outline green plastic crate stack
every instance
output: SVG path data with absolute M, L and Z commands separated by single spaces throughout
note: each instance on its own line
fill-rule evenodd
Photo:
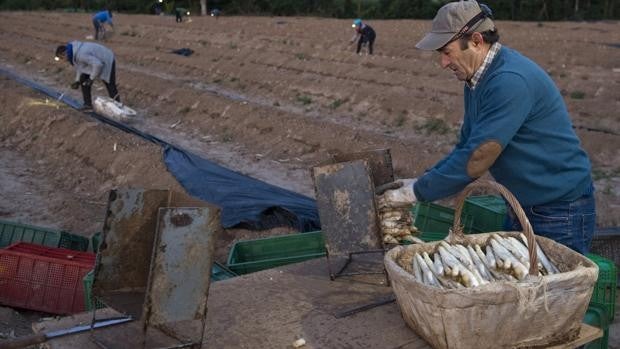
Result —
M 608 349 L 609 333 L 609 327 L 610 321 L 607 315 L 607 311 L 605 306 L 601 304 L 594 303 L 590 303 L 589 307 L 586 312 L 583 322 L 592 326 L 594 326 L 603 329 L 603 336 L 589 343 L 584 346 L 585 349 Z
M 2 248 L 18 242 L 25 242 L 37 244 L 50 247 L 58 247 L 61 238 L 61 234 L 60 232 L 48 229 L 19 223 L 4 221 L 0 220 L 0 248 Z
M 100 309 L 106 307 L 103 303 L 95 299 L 92 295 L 92 287 L 94 280 L 94 270 L 92 270 L 83 277 L 84 300 L 84 303 L 86 311 L 90 311 L 93 310 L 93 306 L 96 306 L 96 309 Z
M 311 259 L 326 256 L 324 237 L 321 231 L 316 232 L 300 233 L 252 240 L 240 241 L 234 244 L 230 251 L 227 262 L 228 268 L 238 274 L 245 274 Z
M 63 248 L 79 251 L 87 251 L 89 246 L 89 240 L 88 238 L 63 231 L 60 232 L 61 236 L 59 242 L 58 247 Z
M 471 229 L 471 233 L 482 233 L 502 231 L 507 210 L 506 204 L 504 200 L 501 196 L 491 195 L 486 195 L 482 196 L 471 196 L 466 199 L 463 208 L 463 217 L 468 216 L 472 223 Z
M 412 208 L 413 223 L 420 233 L 418 237 L 424 241 L 435 241 L 443 239 L 448 235 L 449 231 L 453 226 L 455 210 L 454 209 L 437 204 L 424 202 L 417 202 Z M 472 219 L 468 216 L 463 216 L 461 224 L 463 224 L 465 233 L 472 231 Z
M 607 312 L 607 316 L 611 323 L 614 319 L 616 305 L 617 279 L 617 270 L 615 264 L 610 260 L 595 254 L 587 254 L 586 256 L 599 266 L 599 275 L 592 294 L 591 304 L 600 304 L 604 306 Z
M 102 236 L 102 232 L 96 232 L 91 236 L 88 250 L 95 253 L 98 253 L 99 246 Z
M 216 261 L 212 264 L 211 279 L 213 281 L 219 281 L 229 279 L 234 277 L 238 275 L 232 271 L 224 265 Z

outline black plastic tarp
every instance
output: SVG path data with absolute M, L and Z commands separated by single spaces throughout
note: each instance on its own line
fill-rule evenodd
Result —
M 279 221 L 285 220 L 286 224 L 296 227 L 301 231 L 319 230 L 319 218 L 314 200 L 299 194 L 261 181 L 230 170 L 190 153 L 174 147 L 166 147 L 164 157 L 167 168 L 190 194 L 206 201 L 215 203 L 223 208 L 221 220 L 223 226 L 228 227 L 240 224 L 255 228 L 263 228 L 272 226 Z
M 320 229 L 319 217 L 314 199 L 267 183 L 225 168 L 173 145 L 159 138 L 122 123 L 104 117 L 95 113 L 88 113 L 100 121 L 141 137 L 164 147 L 164 161 L 168 169 L 184 188 L 191 195 L 218 206 L 222 209 L 221 223 L 224 228 L 239 227 L 254 229 L 264 229 L 277 226 L 288 225 L 302 231 L 311 231 Z M 22 77 L 6 68 L 0 67 L 1 74 L 61 101 L 74 108 L 79 108 L 81 103 L 49 87 Z

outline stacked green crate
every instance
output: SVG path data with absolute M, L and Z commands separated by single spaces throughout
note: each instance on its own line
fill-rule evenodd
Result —
M 60 234 L 61 234 L 59 242 L 57 247 L 64 248 L 79 251 L 87 251 L 89 244 L 89 239 L 85 237 L 70 233 L 69 232 L 61 231 Z
M 98 253 L 99 247 L 102 237 L 102 232 L 96 232 L 91 236 L 88 250 L 95 253 Z
M 238 275 L 224 265 L 216 261 L 215 261 L 212 266 L 211 275 L 211 280 L 214 281 L 219 281 L 229 279 L 234 277 Z
M 606 309 L 608 318 L 611 323 L 614 319 L 616 303 L 617 279 L 617 270 L 615 265 L 612 261 L 600 256 L 593 254 L 587 254 L 586 256 L 599 266 L 599 275 L 592 295 L 591 302 L 594 303 L 603 305 Z
M 453 225 L 455 210 L 451 208 L 432 203 L 422 202 L 418 202 L 413 206 L 412 211 L 413 223 L 420 233 L 418 237 L 424 241 L 434 241 L 444 239 L 448 234 Z M 463 216 L 461 223 L 464 227 L 466 233 L 472 231 L 472 219 L 468 216 Z
M 311 259 L 325 256 L 326 252 L 324 238 L 322 232 L 297 233 L 293 234 L 260 239 L 241 241 L 234 244 L 230 251 L 227 263 L 229 269 L 238 274 L 245 274 Z
M 603 336 L 591 342 L 587 343 L 584 347 L 586 349 L 608 349 L 609 333 L 609 327 L 610 321 L 607 315 L 607 310 L 605 306 L 601 304 L 594 303 L 590 303 L 589 308 L 588 308 L 583 321 L 584 323 L 603 329 Z
M 49 247 L 57 247 L 80 251 L 87 251 L 89 242 L 87 238 L 64 231 L 56 231 L 51 229 L 29 225 L 19 223 L 4 221 L 0 220 L 0 248 L 5 247 L 18 242 L 23 242 L 32 243 Z
M 482 196 L 471 196 L 466 199 L 463 208 L 463 217 L 467 216 L 472 221 L 471 232 L 474 233 L 481 233 L 502 231 L 507 210 L 506 204 L 504 200 L 501 196 L 491 195 L 486 195 Z
M 61 237 L 61 233 L 53 230 L 19 223 L 4 221 L 0 220 L 0 248 L 2 248 L 18 242 L 24 242 L 37 244 L 50 247 L 58 247 Z
M 84 298 L 84 305 L 86 310 L 89 311 L 93 310 L 93 305 L 96 306 L 96 309 L 100 309 L 106 307 L 103 303 L 95 299 L 92 295 L 92 288 L 94 280 L 94 270 L 92 270 L 83 277 Z

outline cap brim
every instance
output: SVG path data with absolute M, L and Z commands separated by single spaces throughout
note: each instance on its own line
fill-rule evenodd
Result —
M 417 48 L 423 50 L 436 50 L 441 48 L 444 46 L 454 37 L 455 33 L 436 33 L 430 32 L 432 33 L 425 34 L 427 35 L 414 46 Z

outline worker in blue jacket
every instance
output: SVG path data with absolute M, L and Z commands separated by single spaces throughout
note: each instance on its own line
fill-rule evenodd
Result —
M 357 39 L 357 46 L 356 53 L 360 54 L 362 46 L 368 46 L 368 54 L 373 55 L 373 50 L 374 42 L 376 38 L 376 34 L 373 28 L 367 24 L 363 23 L 361 19 L 355 19 L 352 27 L 354 28 L 355 32 L 354 36 L 351 38 L 349 46 Z
M 95 40 L 104 39 L 105 37 L 105 24 L 107 23 L 112 28 L 114 27 L 112 19 L 113 17 L 112 12 L 108 10 L 104 10 L 96 13 L 92 18 L 93 24 L 95 31 L 95 37 L 94 35 Z
M 432 30 L 415 46 L 420 49 L 438 51 L 441 66 L 454 74 L 457 79 L 464 82 L 464 118 L 458 143 L 446 157 L 418 178 L 398 180 L 404 185 L 398 189 L 388 191 L 379 198 L 380 205 L 394 206 L 399 203 L 430 202 L 459 193 L 467 185 L 489 171 L 495 180 L 512 192 L 522 206 L 535 233 L 555 240 L 581 253 L 588 252 L 595 226 L 596 212 L 590 161 L 573 129 L 565 103 L 556 85 L 544 70 L 531 60 L 514 50 L 499 43 L 499 35 L 491 16 L 490 8 L 473 1 L 450 2 L 439 10 L 432 23 Z M 518 231 L 523 230 L 510 208 L 504 229 Z

